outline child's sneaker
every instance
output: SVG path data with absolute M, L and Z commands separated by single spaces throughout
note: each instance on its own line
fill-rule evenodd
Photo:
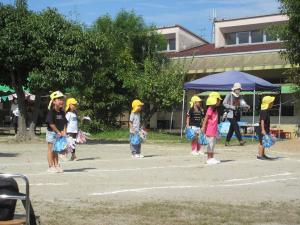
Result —
M 144 155 L 140 154 L 138 154 L 139 158 L 144 158 Z
M 202 156 L 205 155 L 204 151 L 199 150 L 198 152 L 200 156 L 201 154 Z
M 49 167 L 47 170 L 48 173 L 57 173 L 57 172 L 56 168 L 52 166 L 53 167 Z
M 138 154 L 134 154 L 133 153 L 132 158 L 136 159 L 140 158 Z
M 201 154 L 197 151 L 193 151 L 192 150 L 191 155 L 195 156 L 199 156 Z
M 216 158 L 211 158 L 209 159 L 205 162 L 209 165 L 215 165 L 220 163 L 220 161 L 215 159 Z

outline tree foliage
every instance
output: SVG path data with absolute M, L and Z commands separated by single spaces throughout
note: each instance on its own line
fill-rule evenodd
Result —
M 181 90 L 184 77 L 183 69 L 171 63 L 165 55 L 158 51 L 166 42 L 164 38 L 155 31 L 155 27 L 146 25 L 142 17 L 138 16 L 133 12 L 122 11 L 114 18 L 107 15 L 98 18 L 92 27 L 88 28 L 67 19 L 54 9 L 48 8 L 40 12 L 33 12 L 27 9 L 27 2 L 23 0 L 17 0 L 15 5 L 0 5 L 0 82 L 11 85 L 16 89 L 22 122 L 20 132 L 26 134 L 26 110 L 24 94 L 22 86 L 28 86 L 38 98 L 43 94 L 47 94 L 51 91 L 60 90 L 69 92 L 80 100 L 80 108 L 84 114 L 91 116 L 93 120 L 91 130 L 95 131 L 104 126 L 115 126 L 118 116 L 125 112 L 130 110 L 131 100 L 139 98 L 146 103 L 145 112 L 147 121 L 156 110 L 168 110 L 181 101 Z M 38 110 L 40 101 L 36 101 L 36 110 Z
M 277 28 L 279 35 L 281 40 L 284 40 L 284 46 L 286 50 L 283 54 L 295 67 L 288 71 L 289 77 L 289 81 L 294 82 L 292 83 L 300 84 L 300 70 L 298 66 L 300 65 L 300 8 L 300 1 L 296 0 L 278 0 L 281 4 L 281 12 L 289 17 L 288 23 L 284 25 Z

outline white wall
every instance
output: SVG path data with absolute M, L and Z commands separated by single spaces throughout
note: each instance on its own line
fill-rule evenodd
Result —
M 215 44 L 216 48 L 224 47 L 225 45 L 224 33 L 236 32 L 243 31 L 248 31 L 265 28 L 271 25 L 273 25 L 281 23 L 288 21 L 288 17 L 285 15 L 273 15 L 271 16 L 257 17 L 240 19 L 234 20 L 216 21 L 215 24 Z

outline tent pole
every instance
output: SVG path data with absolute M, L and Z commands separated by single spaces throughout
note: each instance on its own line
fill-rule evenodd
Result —
M 183 136 L 183 126 L 184 114 L 184 110 L 185 106 L 184 108 L 185 104 L 185 90 L 183 90 L 183 94 L 182 107 L 181 123 L 181 140 Z
M 173 109 L 172 109 L 170 121 L 170 129 L 169 131 L 171 134 L 172 128 L 173 123 L 172 125 L 173 117 Z
M 255 129 L 255 124 L 254 126 L 255 120 L 255 115 L 256 101 L 255 102 L 256 99 L 255 98 L 256 92 L 254 88 L 253 95 L 253 115 L 252 122 L 253 128 L 252 143 L 254 141 Z
M 282 104 L 282 96 L 280 91 L 280 96 L 278 97 L 280 97 L 279 112 L 279 116 L 278 120 L 279 126 L 279 132 L 278 136 L 280 137 L 278 137 L 280 140 L 281 136 L 280 132 L 281 126 L 281 118 Z

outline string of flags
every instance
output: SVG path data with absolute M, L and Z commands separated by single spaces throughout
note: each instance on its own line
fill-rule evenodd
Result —
M 17 98 L 17 96 L 15 93 L 13 94 L 2 96 L 0 96 L 0 102 L 11 101 L 12 101 L 12 100 Z M 27 92 L 25 92 L 25 97 L 26 99 L 31 101 L 35 101 L 35 95 L 31 94 Z
M 17 98 L 17 93 L 16 95 L 15 90 L 6 85 L 0 85 L 0 93 L 2 92 L 6 94 L 7 95 L 0 96 L 0 102 L 11 101 Z M 25 97 L 26 99 L 31 101 L 35 101 L 35 95 L 31 94 L 29 91 L 29 89 L 25 89 L 23 86 L 24 94 L 25 92 Z M 7 93 L 9 92 L 10 94 Z

